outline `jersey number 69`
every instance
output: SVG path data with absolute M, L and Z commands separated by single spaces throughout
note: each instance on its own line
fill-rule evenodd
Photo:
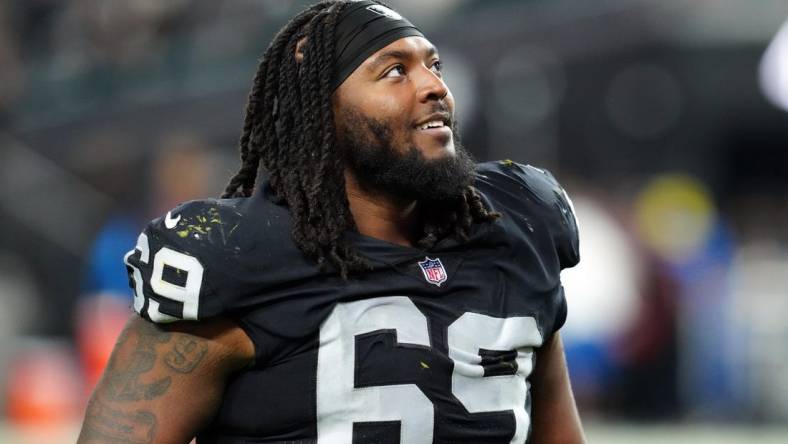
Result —
M 356 336 L 376 331 L 387 330 L 396 332 L 396 347 L 431 347 L 427 318 L 415 305 L 410 298 L 398 296 L 375 298 L 338 304 L 321 326 L 317 374 L 317 427 L 318 443 L 353 443 L 353 422 L 397 421 L 400 425 L 400 442 L 412 444 L 429 444 L 433 442 L 434 415 L 433 404 L 416 384 L 408 384 L 355 387 L 354 370 L 356 366 Z M 448 328 L 448 342 L 449 356 L 454 363 L 451 388 L 453 394 L 469 413 L 511 411 L 515 419 L 515 428 L 511 443 L 524 443 L 531 422 L 525 408 L 528 388 L 526 378 L 532 370 L 532 350 L 543 342 L 534 317 L 498 318 L 468 311 L 455 320 Z M 517 370 L 515 374 L 485 377 L 480 349 L 491 350 L 516 351 Z
M 155 322 L 171 322 L 179 320 L 198 320 L 199 296 L 204 269 L 201 264 L 195 257 L 164 247 L 158 250 L 154 255 L 150 283 L 151 288 L 156 295 L 182 304 L 182 313 L 179 317 L 166 314 L 160 311 L 160 304 L 152 298 L 148 298 L 147 310 L 145 304 L 144 280 L 140 269 L 132 264 L 132 255 L 138 250 L 140 254 L 139 261 L 148 265 L 150 258 L 150 250 L 148 238 L 145 233 L 140 233 L 135 249 L 127 253 L 124 258 L 124 263 L 132 269 L 135 287 L 134 296 L 134 310 L 141 314 L 145 311 L 148 317 Z M 170 267 L 180 273 L 186 273 L 185 282 L 181 285 L 165 280 L 164 274 L 165 267 Z

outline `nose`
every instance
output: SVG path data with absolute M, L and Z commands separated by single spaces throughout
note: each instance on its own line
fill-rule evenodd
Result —
M 442 79 L 434 72 L 425 66 L 422 65 L 421 74 L 419 77 L 419 83 L 417 91 L 418 97 L 421 102 L 440 100 L 446 97 L 449 91 L 448 87 Z

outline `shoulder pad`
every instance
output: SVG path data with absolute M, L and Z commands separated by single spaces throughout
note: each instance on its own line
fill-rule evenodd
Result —
M 239 210 L 238 199 L 205 199 L 186 202 L 169 211 L 164 215 L 150 222 L 146 230 L 151 235 L 157 236 L 180 248 L 185 251 L 197 253 L 204 251 L 217 252 L 231 250 L 239 250 L 244 247 L 238 230 L 243 220 L 243 215 Z
M 544 216 L 550 228 L 562 268 L 572 267 L 579 262 L 579 245 L 577 223 L 571 200 L 563 188 L 552 174 L 547 170 L 509 160 L 498 161 L 479 164 L 477 168 L 477 175 L 498 189 L 504 189 L 506 194 L 514 195 L 512 200 L 516 202 L 526 198 L 531 198 L 538 202 L 543 209 Z

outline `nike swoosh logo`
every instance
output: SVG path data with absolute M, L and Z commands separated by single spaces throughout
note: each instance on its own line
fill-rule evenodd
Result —
M 175 228 L 181 217 L 179 214 L 176 218 L 172 218 L 171 212 L 168 212 L 165 217 L 164 226 L 169 229 Z

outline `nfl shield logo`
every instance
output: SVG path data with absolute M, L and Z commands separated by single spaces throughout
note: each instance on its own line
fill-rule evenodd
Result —
M 425 278 L 428 282 L 439 286 L 448 279 L 444 268 L 440 260 L 441 259 L 432 259 L 425 256 L 425 260 L 418 262 L 419 266 L 420 266 Z

